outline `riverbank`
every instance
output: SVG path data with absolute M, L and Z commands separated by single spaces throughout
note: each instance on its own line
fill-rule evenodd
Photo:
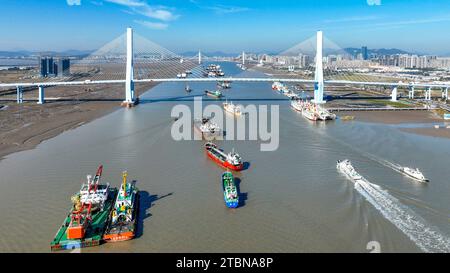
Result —
M 430 123 L 443 122 L 443 119 L 437 116 L 433 112 L 429 111 L 355 111 L 353 112 L 342 112 L 336 113 L 340 116 L 354 116 L 356 120 L 366 122 L 388 124 L 416 123 Z
M 83 87 L 55 87 L 46 89 L 46 98 L 54 98 L 43 105 L 37 105 L 35 101 L 26 101 L 22 104 L 17 104 L 14 100 L 14 95 L 1 97 L 0 104 L 5 107 L 0 108 L 0 159 L 10 154 L 21 151 L 32 149 L 45 140 L 52 138 L 68 130 L 73 129 L 98 118 L 108 114 L 120 108 L 120 104 L 124 96 L 123 85 L 105 86 L 93 87 L 86 89 Z M 157 85 L 149 82 L 148 84 L 141 84 L 136 86 L 137 93 L 145 91 Z M 30 98 L 32 91 L 25 94 L 25 99 Z
M 450 129 L 445 126 L 441 126 L 435 129 L 435 125 L 440 124 L 445 121 L 435 113 L 431 111 L 381 111 L 377 112 L 373 111 L 356 111 L 354 112 L 340 112 L 339 116 L 353 116 L 354 120 L 373 123 L 388 124 L 392 125 L 401 124 L 421 124 L 420 127 L 404 128 L 399 128 L 400 131 L 426 136 L 444 138 L 450 138 Z M 425 127 L 422 125 L 427 124 Z

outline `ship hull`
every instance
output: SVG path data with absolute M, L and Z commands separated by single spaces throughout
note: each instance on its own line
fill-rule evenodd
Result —
M 311 113 L 308 111 L 303 110 L 302 113 L 303 116 L 309 120 L 313 121 L 317 121 L 318 119 L 318 117 L 313 113 Z
M 243 170 L 243 164 L 237 165 L 233 165 L 228 162 L 229 161 L 223 160 L 211 152 L 207 150 L 206 152 L 209 158 L 211 159 L 219 165 L 223 167 L 224 168 L 229 169 L 235 171 L 239 171 Z
M 87 227 L 83 239 L 69 239 L 67 235 L 68 231 L 68 227 L 71 220 L 72 210 L 69 214 L 65 219 L 50 245 L 52 251 L 71 250 L 81 248 L 92 247 L 100 245 L 102 241 L 102 237 L 108 222 L 109 215 L 114 203 L 115 198 L 118 191 L 116 188 L 110 188 L 108 198 L 105 203 L 103 211 L 99 211 L 92 214 L 92 219 Z
M 135 233 L 130 231 L 128 232 L 121 233 L 115 234 L 108 234 L 103 237 L 104 240 L 109 243 L 120 242 L 126 241 L 134 239 L 135 235 Z
M 404 175 L 410 178 L 419 182 L 426 183 L 430 181 L 427 179 L 420 178 L 413 175 L 402 169 L 403 170 L 401 170 Z
M 225 203 L 228 208 L 237 208 L 239 204 L 239 199 L 237 191 L 237 189 L 233 175 L 229 172 L 227 172 L 222 175 L 222 183 L 224 199 Z
M 136 197 L 134 201 L 133 212 L 133 221 L 120 226 L 119 225 L 111 226 L 111 215 L 109 221 L 109 224 L 102 239 L 109 243 L 120 242 L 131 240 L 135 238 L 136 231 L 137 227 L 138 214 L 139 208 L 139 192 L 136 192 Z
M 205 94 L 210 97 L 218 99 L 219 99 L 223 96 L 221 94 L 219 95 L 213 94 L 215 93 L 207 92 L 206 90 Z

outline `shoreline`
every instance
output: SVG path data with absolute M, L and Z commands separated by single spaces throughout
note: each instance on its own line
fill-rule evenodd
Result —
M 29 101 L 22 104 L 15 104 L 15 94 L 0 96 L 0 161 L 9 155 L 18 152 L 33 149 L 42 142 L 55 137 L 66 131 L 71 130 L 120 109 L 124 94 L 123 86 L 100 86 L 91 88 L 79 87 L 55 87 L 46 89 L 46 96 L 61 99 L 47 102 L 43 105 L 38 105 L 34 102 Z M 430 123 L 429 128 L 420 127 L 414 128 L 398 128 L 402 131 L 413 134 L 450 139 L 450 129 L 444 128 L 435 129 L 433 123 L 443 124 L 444 120 L 432 111 L 401 111 L 395 112 L 391 111 L 371 112 L 358 111 L 348 112 L 343 112 L 336 113 L 340 116 L 354 116 L 357 121 L 390 125 L 401 124 L 419 124 Z M 159 84 L 157 83 L 136 84 L 136 94 L 144 93 Z M 25 93 L 27 98 L 31 94 L 36 95 L 33 90 Z
M 9 96 L 2 97 L 0 111 L 0 161 L 9 155 L 22 151 L 33 149 L 44 141 L 55 137 L 66 131 L 71 130 L 111 113 L 121 108 L 121 103 L 123 95 L 123 86 L 116 86 L 112 87 L 101 87 L 95 90 L 86 90 L 80 91 L 81 87 L 77 91 L 69 90 L 65 88 L 49 88 L 46 92 L 47 97 L 58 97 L 62 100 L 50 101 L 43 105 L 39 105 L 34 102 L 25 102 L 22 104 L 17 104 L 9 100 Z M 151 83 L 138 86 L 135 90 L 143 90 L 143 94 L 158 84 Z M 103 99 L 106 91 L 108 99 Z
M 339 115 L 343 116 L 347 115 L 355 117 L 354 121 L 389 125 L 412 124 L 421 124 L 421 126 L 406 128 L 397 128 L 397 130 L 408 133 L 418 135 L 433 137 L 450 139 L 450 128 L 447 128 L 450 124 L 436 128 L 433 126 L 447 122 L 445 120 L 437 116 L 437 114 L 431 111 L 404 111 L 391 112 L 387 111 L 379 112 L 366 112 L 362 111 L 360 112 L 356 111 L 354 112 L 340 112 Z M 427 126 L 423 128 L 423 124 L 427 124 Z

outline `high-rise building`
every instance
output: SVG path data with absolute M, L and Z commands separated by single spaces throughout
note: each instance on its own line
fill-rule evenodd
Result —
M 47 60 L 47 76 L 54 76 L 54 64 L 53 57 L 49 57 L 45 59 Z
M 57 73 L 59 77 L 69 77 L 70 75 L 70 59 L 66 58 L 60 58 L 58 62 L 58 69 Z
M 53 57 L 40 57 L 40 62 L 39 60 L 40 68 L 40 76 L 43 77 L 66 77 L 70 76 L 70 59 L 66 58 L 61 58 L 57 60 L 54 60 Z
M 46 72 L 48 71 L 47 66 L 47 58 L 44 58 L 40 57 L 39 61 L 40 67 L 40 76 L 43 77 L 47 77 L 48 73 Z
M 362 56 L 363 60 L 368 60 L 369 56 L 368 54 L 368 50 L 367 46 L 363 46 L 362 49 Z

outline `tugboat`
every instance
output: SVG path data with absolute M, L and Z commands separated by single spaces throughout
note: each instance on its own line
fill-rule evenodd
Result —
M 404 167 L 400 169 L 403 173 L 412 178 L 421 182 L 429 182 L 429 180 L 425 178 L 425 177 L 421 171 L 417 168 L 415 169 L 407 167 Z
M 241 107 L 237 105 L 234 105 L 231 101 L 230 103 L 226 102 L 224 104 L 223 102 L 224 110 L 236 116 L 241 116 L 242 114 Z
M 233 175 L 232 173 L 227 171 L 222 176 L 222 183 L 224 195 L 224 199 L 227 207 L 230 208 L 237 208 L 239 203 L 239 198 Z
M 234 151 L 230 153 L 226 154 L 223 150 L 218 148 L 216 144 L 209 142 L 205 144 L 206 154 L 207 152 L 208 157 L 215 161 L 215 162 L 221 166 L 234 171 L 241 171 L 243 168 L 243 163 L 241 157 L 236 153 Z
M 205 94 L 214 98 L 220 98 L 222 97 L 222 93 L 218 90 L 214 91 L 205 90 Z
M 212 138 L 222 136 L 222 131 L 220 127 L 215 123 L 210 120 L 209 118 L 201 118 L 203 119 L 198 119 L 194 120 L 194 127 L 205 139 Z
M 134 182 L 131 183 L 127 182 L 127 172 L 123 172 L 123 180 L 120 188 L 113 208 L 110 217 L 109 223 L 104 234 L 103 239 L 108 242 L 116 242 L 129 240 L 134 238 L 136 230 L 137 216 L 139 202 L 138 201 L 139 194 Z
M 356 183 L 363 180 L 363 177 L 358 173 L 356 171 L 349 160 L 347 159 L 343 160 L 338 160 L 337 163 L 337 169 L 345 175 L 351 180 Z
M 51 244 L 51 251 L 64 250 L 96 246 L 100 245 L 105 228 L 107 224 L 108 217 L 113 204 L 117 189 L 110 188 L 109 184 L 103 185 L 99 183 L 102 172 L 103 166 L 100 166 L 93 181 L 88 175 L 87 183 L 83 184 L 80 191 L 71 198 L 73 205 L 71 210 L 56 234 Z

